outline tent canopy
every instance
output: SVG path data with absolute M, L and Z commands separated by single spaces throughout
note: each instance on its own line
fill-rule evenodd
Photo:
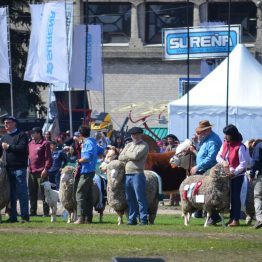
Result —
M 244 45 L 238 44 L 229 56 L 229 87 L 228 114 L 229 123 L 236 125 L 243 136 L 244 140 L 252 138 L 257 138 L 262 137 L 262 65 L 252 56 Z M 214 130 L 223 138 L 222 130 L 226 124 L 226 105 L 227 83 L 227 64 L 228 57 L 221 64 L 189 92 L 189 126 L 190 136 L 193 135 L 199 121 L 206 119 L 214 124 Z M 187 132 L 187 94 L 181 98 L 168 104 L 169 118 L 169 132 L 177 135 L 180 140 L 185 140 Z

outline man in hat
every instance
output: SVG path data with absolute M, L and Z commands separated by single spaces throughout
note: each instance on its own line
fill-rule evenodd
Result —
M 212 126 L 208 120 L 204 120 L 199 122 L 199 126 L 196 129 L 196 135 L 199 142 L 199 149 L 196 156 L 196 164 L 193 168 L 192 166 L 191 171 L 190 170 L 191 175 L 199 174 L 203 174 L 217 163 L 216 160 L 216 156 L 222 144 L 220 137 L 214 132 L 212 130 Z
M 138 214 L 140 217 L 140 225 L 148 225 L 148 206 L 146 198 L 146 181 L 144 173 L 144 167 L 146 159 L 148 154 L 149 148 L 148 144 L 142 140 L 143 129 L 138 127 L 134 127 L 129 130 L 130 135 L 131 133 L 132 142 L 126 144 L 119 156 L 119 160 L 125 162 L 126 181 L 125 184 L 126 198 L 129 210 L 128 217 L 128 225 L 136 225 Z
M 203 174 L 217 163 L 216 161 L 216 157 L 222 144 L 220 137 L 216 133 L 212 131 L 212 126 L 208 120 L 204 120 L 199 122 L 199 126 L 195 129 L 198 142 L 198 151 L 196 155 L 196 165 L 192 167 L 190 172 L 192 176 L 193 175 L 198 174 L 198 175 Z M 213 214 L 208 224 L 211 225 L 216 223 L 221 220 L 217 213 L 213 212 Z M 195 218 L 202 218 L 202 210 L 201 210 L 194 213 Z M 191 150 L 195 153 L 195 148 Z
M 0 147 L 0 154 L 4 162 L 5 160 L 10 183 L 10 196 L 11 210 L 10 217 L 8 222 L 17 222 L 17 197 L 20 203 L 21 217 L 21 222 L 23 223 L 29 221 L 29 211 L 28 194 L 28 190 L 26 178 L 26 172 L 28 160 L 27 148 L 28 144 L 28 137 L 24 132 L 20 132 L 17 128 L 17 121 L 15 117 L 11 116 L 7 116 L 2 119 L 7 133 L 1 138 Z
M 45 202 L 44 191 L 43 187 L 40 184 L 48 179 L 48 171 L 51 167 L 52 163 L 52 157 L 50 147 L 50 143 L 44 139 L 41 127 L 34 127 L 31 132 L 32 140 L 28 145 L 29 159 L 29 172 L 28 183 L 29 187 L 30 207 L 30 216 L 37 216 L 37 209 L 38 189 L 41 188 L 41 195 L 43 203 L 43 210 L 44 216 L 49 216 L 49 205 Z

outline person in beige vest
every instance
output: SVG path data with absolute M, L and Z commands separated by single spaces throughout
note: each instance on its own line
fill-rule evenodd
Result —
M 126 163 L 125 168 L 126 177 L 125 186 L 126 198 L 128 206 L 128 225 L 137 225 L 137 217 L 139 216 L 141 225 L 148 225 L 148 204 L 146 198 L 146 181 L 144 173 L 144 167 L 146 159 L 148 154 L 149 148 L 148 144 L 142 140 L 143 129 L 138 127 L 134 127 L 129 130 L 129 132 L 131 135 L 132 141 L 126 145 L 122 151 L 119 156 L 119 160 Z

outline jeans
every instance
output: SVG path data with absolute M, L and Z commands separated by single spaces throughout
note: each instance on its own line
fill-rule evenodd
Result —
M 255 181 L 254 194 L 254 201 L 256 216 L 256 220 L 258 221 L 262 221 L 262 175 L 260 174 Z
M 17 199 L 19 200 L 22 220 L 23 219 L 29 219 L 29 210 L 28 193 L 28 189 L 26 175 L 27 175 L 26 170 L 26 168 L 23 168 L 19 169 L 7 169 L 9 177 L 10 185 L 10 199 L 11 209 L 10 220 L 12 221 L 16 221 L 17 219 Z
M 230 219 L 233 220 L 238 220 L 240 219 L 241 203 L 240 197 L 241 189 L 243 182 L 244 176 L 242 175 L 235 178 L 231 179 L 231 202 Z
M 146 198 L 146 181 L 144 173 L 138 173 L 134 174 L 127 174 L 125 184 L 126 198 L 128 206 L 128 222 L 131 223 L 137 223 L 137 218 L 139 214 L 141 224 L 142 223 L 147 223 L 148 221 L 148 204 Z
M 93 214 L 93 180 L 95 173 L 96 172 L 92 172 L 90 173 L 80 174 L 80 177 L 77 186 L 76 194 L 77 210 L 77 216 L 87 220 L 87 222 L 91 223 L 92 222 Z
M 60 170 L 56 170 L 58 171 L 49 172 L 48 174 L 49 180 L 51 183 L 56 185 L 54 188 L 52 185 L 52 189 L 57 190 L 59 190 L 60 186 L 60 179 L 61 175 Z

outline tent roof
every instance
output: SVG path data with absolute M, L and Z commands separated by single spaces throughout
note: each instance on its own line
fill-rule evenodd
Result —
M 238 44 L 229 55 L 229 100 L 228 102 L 229 106 L 239 106 L 243 108 L 248 107 L 261 107 L 262 87 L 262 65 L 254 58 L 243 44 Z M 189 92 L 189 98 L 190 110 L 193 111 L 194 106 L 201 106 L 208 108 L 209 106 L 226 107 L 227 79 L 227 71 L 228 57 L 221 64 Z M 187 95 L 184 95 L 183 97 L 170 103 L 169 106 L 175 105 L 180 106 L 186 106 L 187 102 Z

